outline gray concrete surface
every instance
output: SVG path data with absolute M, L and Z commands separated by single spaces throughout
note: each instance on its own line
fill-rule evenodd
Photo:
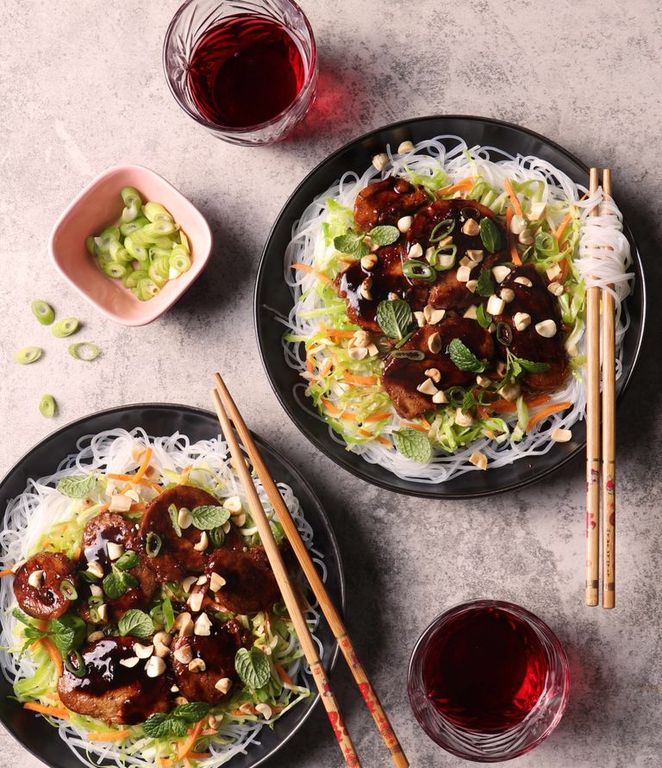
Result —
M 167 91 L 160 65 L 162 37 L 177 2 L 112 3 L 55 1 L 0 6 L 0 179 L 0 291 L 2 366 L 0 378 L 1 473 L 57 425 L 107 406 L 154 399 L 208 406 L 209 372 L 221 368 L 253 427 L 305 470 L 327 505 L 347 564 L 348 625 L 414 766 L 458 766 L 462 762 L 435 747 L 413 722 L 404 690 L 408 654 L 420 631 L 441 609 L 466 598 L 482 596 L 517 600 L 554 626 L 569 651 L 573 679 L 570 706 L 557 732 L 540 749 L 516 762 L 520 768 L 655 768 L 662 765 L 661 652 L 662 611 L 660 505 L 662 498 L 656 448 L 662 433 L 659 405 L 660 302 L 652 301 L 647 344 L 631 391 L 619 414 L 619 607 L 612 613 L 583 607 L 582 573 L 583 471 L 581 460 L 539 486 L 481 501 L 440 503 L 396 496 L 362 484 L 308 446 L 278 406 L 262 371 L 253 334 L 251 294 L 258 257 L 270 224 L 294 186 L 312 166 L 349 138 L 393 120 L 438 112 L 480 114 L 516 121 L 559 142 L 591 164 L 612 166 L 622 202 L 641 241 L 653 298 L 659 287 L 660 192 L 662 175 L 659 153 L 662 12 L 657 2 L 497 0 L 401 2 L 301 0 L 317 35 L 321 59 L 320 101 L 293 140 L 268 149 L 242 149 L 218 142 L 180 112 Z M 164 319 L 133 331 L 113 325 L 95 314 L 55 273 L 46 256 L 47 234 L 60 211 L 89 179 L 107 166 L 126 161 L 140 162 L 165 175 L 202 209 L 214 229 L 218 246 L 205 276 Z M 86 323 L 85 336 L 103 347 L 104 359 L 82 370 L 33 321 L 28 302 L 45 297 L 62 313 L 79 315 Z M 321 711 L 272 764 L 286 767 L 329 768 L 342 763 Z M 333 675 L 366 768 L 389 765 L 344 670 Z M 0 732 L 0 767 L 40 765 L 7 735 Z M 44 340 L 47 355 L 39 365 L 27 368 L 12 363 L 14 349 Z M 58 397 L 63 410 L 55 423 L 44 421 L 37 411 L 38 398 L 46 388 Z

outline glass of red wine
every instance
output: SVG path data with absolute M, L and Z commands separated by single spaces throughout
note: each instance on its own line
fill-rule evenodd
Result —
M 524 608 L 507 602 L 479 600 L 454 607 L 442 614 L 426 629 L 414 648 L 409 666 L 408 691 L 414 715 L 425 732 L 444 749 L 462 758 L 479 762 L 494 762 L 507 760 L 529 752 L 549 735 L 559 723 L 565 709 L 569 693 L 569 674 L 567 657 L 559 641 L 547 625 Z
M 315 97 L 318 69 L 315 41 L 309 22 L 299 7 L 291 0 L 186 0 L 170 23 L 164 42 L 163 61 L 167 80 L 173 96 L 186 113 L 221 139 L 242 145 L 268 144 L 282 139 L 303 119 Z

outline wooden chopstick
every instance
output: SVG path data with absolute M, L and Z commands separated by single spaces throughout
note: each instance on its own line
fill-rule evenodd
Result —
M 409 764 L 376 693 L 373 688 L 365 671 L 358 658 L 343 622 L 324 585 L 284 501 L 252 437 L 250 432 L 221 376 L 217 373 L 214 377 L 218 395 L 237 432 L 275 512 L 278 519 L 333 633 L 386 746 L 390 752 L 393 763 L 398 768 L 407 768 Z
M 615 607 L 615 516 L 616 510 L 615 487 L 615 311 L 613 295 L 606 289 L 602 289 L 602 487 L 601 517 L 602 535 L 602 606 L 609 609 Z M 604 169 L 602 183 L 605 199 L 612 197 L 612 181 L 610 169 Z
M 305 618 L 299 606 L 296 594 L 264 510 L 254 485 L 228 416 L 217 391 L 213 389 L 211 393 L 222 430 L 247 497 L 253 518 L 288 612 L 308 663 L 347 766 L 351 768 L 360 768 L 360 762 L 340 712 L 339 706 L 321 662 Z
M 599 570 L 600 450 L 600 288 L 590 286 L 587 291 L 587 339 L 586 343 L 587 361 L 587 434 L 586 457 L 586 524 L 585 601 L 588 606 L 598 606 Z M 594 194 L 598 187 L 598 172 L 596 168 L 590 168 L 589 191 Z M 597 215 L 597 207 L 591 211 L 591 215 Z

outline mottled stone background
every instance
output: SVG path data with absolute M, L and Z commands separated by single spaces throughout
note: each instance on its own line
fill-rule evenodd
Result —
M 245 149 L 218 142 L 181 113 L 168 93 L 161 69 L 161 43 L 177 2 L 31 2 L 0 5 L 0 176 L 0 275 L 2 371 L 0 378 L 0 472 L 4 473 L 31 445 L 67 421 L 111 405 L 156 400 L 208 406 L 209 372 L 221 368 L 253 427 L 304 469 L 328 507 L 347 566 L 348 625 L 414 766 L 457 766 L 462 762 L 435 747 L 413 722 L 405 695 L 405 673 L 411 647 L 423 627 L 444 607 L 471 597 L 505 598 L 522 603 L 552 624 L 569 651 L 573 681 L 570 705 L 558 731 L 539 749 L 516 764 L 522 768 L 653 768 L 662 765 L 661 656 L 661 486 L 658 469 L 660 350 L 660 302 L 653 299 L 642 361 L 619 415 L 619 606 L 613 613 L 583 607 L 583 466 L 580 460 L 542 485 L 486 500 L 442 503 L 395 496 L 360 483 L 310 447 L 276 404 L 259 362 L 252 326 L 252 289 L 258 258 L 271 222 L 298 181 L 331 151 L 358 134 L 397 119 L 435 113 L 479 114 L 518 122 L 561 143 L 587 163 L 613 167 L 619 197 L 641 243 L 652 298 L 659 289 L 661 81 L 662 13 L 658 2 L 496 0 L 401 2 L 301 0 L 317 35 L 321 63 L 320 100 L 296 137 L 273 148 Z M 126 161 L 142 163 L 165 175 L 206 214 L 219 243 L 205 276 L 165 318 L 145 328 L 127 330 L 99 318 L 55 273 L 45 253 L 50 228 L 63 207 L 99 170 Z M 28 303 L 37 296 L 50 300 L 62 314 L 77 314 L 86 324 L 84 335 L 104 348 L 104 358 L 88 368 L 76 363 L 32 319 Z M 332 768 L 341 762 L 320 710 L 272 764 L 290 768 Z M 333 676 L 366 768 L 389 765 L 344 669 Z M 0 766 L 39 766 L 6 734 L 0 734 Z M 30 343 L 44 344 L 46 357 L 28 369 L 12 363 L 13 350 Z M 62 413 L 54 424 L 39 417 L 37 402 L 46 389 L 59 399 Z

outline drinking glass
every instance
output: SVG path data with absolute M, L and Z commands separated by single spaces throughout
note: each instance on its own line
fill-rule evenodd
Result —
M 303 119 L 313 102 L 316 92 L 318 69 L 315 40 L 308 20 L 297 4 L 291 0 L 187 0 L 179 9 L 172 20 L 166 33 L 163 50 L 163 65 L 170 90 L 180 107 L 191 117 L 219 138 L 232 143 L 249 146 L 273 143 L 283 138 Z M 204 34 L 227 18 L 241 15 L 271 19 L 283 25 L 292 37 L 301 56 L 304 68 L 304 81 L 293 101 L 277 115 L 259 124 L 242 127 L 221 125 L 207 119 L 199 110 L 192 95 L 188 75 L 188 69 L 195 46 Z
M 428 736 L 444 749 L 461 758 L 484 763 L 503 761 L 525 754 L 542 742 L 558 725 L 566 706 L 569 693 L 569 672 L 566 654 L 558 639 L 546 624 L 524 608 L 508 602 L 485 600 L 478 600 L 451 608 L 433 621 L 418 640 L 411 656 L 408 677 L 408 692 L 411 706 L 416 719 Z M 511 727 L 498 730 L 463 724 L 442 714 L 432 701 L 424 675 L 425 661 L 430 657 L 440 638 L 445 636 L 451 627 L 471 613 L 495 608 L 515 621 L 525 625 L 540 646 L 537 650 L 545 666 L 546 672 L 539 697 L 523 719 Z

